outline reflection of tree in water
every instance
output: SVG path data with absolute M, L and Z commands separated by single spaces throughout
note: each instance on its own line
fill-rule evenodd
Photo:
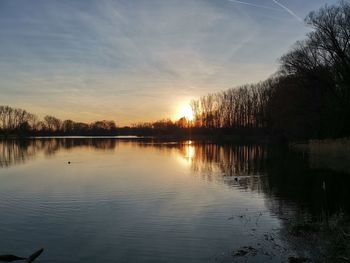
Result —
M 224 176 L 235 176 L 258 175 L 263 171 L 263 162 L 265 155 L 265 150 L 262 146 L 254 145 L 244 146 L 234 145 L 199 144 L 195 146 L 195 154 L 193 160 L 193 170 L 208 173 L 214 170 L 213 165 L 218 167 Z
M 29 141 L 25 140 L 0 140 L 0 167 L 8 167 L 12 165 L 19 164 L 23 163 L 29 159 L 33 159 L 37 152 L 37 148 L 30 145 Z
M 165 142 L 154 140 L 131 144 L 135 147 L 141 147 L 145 148 L 150 147 L 154 148 L 164 153 L 172 153 L 179 154 L 186 162 L 190 164 L 194 174 L 200 176 L 204 179 L 210 181 L 223 181 L 228 184 L 237 186 L 246 189 L 259 190 L 263 184 L 261 175 L 263 175 L 266 156 L 266 147 L 259 145 L 231 145 L 208 143 L 203 143 L 191 141 L 169 142 Z
M 191 145 L 194 149 L 194 154 L 191 159 L 192 170 L 209 181 L 219 181 L 242 189 L 260 192 L 264 193 L 266 206 L 273 214 L 280 218 L 281 226 L 280 234 L 282 239 L 286 241 L 288 245 L 303 255 L 314 258 L 318 257 L 321 262 L 331 259 L 336 262 L 335 255 L 342 249 L 344 255 L 350 255 L 349 236 L 350 194 L 348 187 L 350 183 L 350 178 L 349 174 L 328 169 L 312 168 L 309 161 L 309 156 L 301 153 L 292 151 L 287 148 L 275 148 L 259 146 L 248 146 L 204 144 L 200 145 Z M 182 150 L 183 154 L 186 155 L 186 150 Z M 337 246 L 333 247 L 336 242 Z
M 316 169 L 309 167 L 309 156 L 284 148 L 275 148 L 259 145 L 222 145 L 214 144 L 184 143 L 176 145 L 181 155 L 188 159 L 194 172 L 209 180 L 216 178 L 228 184 L 235 182 L 236 185 L 246 189 L 263 191 L 266 196 L 279 200 L 285 204 L 291 201 L 308 210 L 315 218 L 323 215 L 337 213 L 337 211 L 350 211 L 350 203 L 346 201 L 350 199 L 350 191 L 347 190 L 350 183 L 350 176 L 344 172 L 340 172 L 324 169 Z M 253 188 L 249 187 L 254 180 Z M 192 156 L 187 156 L 190 151 Z
M 210 181 L 222 181 L 227 184 L 232 186 L 236 186 L 242 189 L 260 190 L 263 180 L 262 182 L 265 167 L 266 151 L 266 147 L 259 145 L 230 145 L 208 144 L 193 143 L 188 145 L 181 145 L 180 151 L 185 157 L 190 151 L 191 153 L 190 160 L 192 169 L 196 175 L 200 176 L 204 179 Z
M 70 150 L 74 148 L 92 148 L 98 150 L 114 150 L 118 142 L 114 139 L 105 139 L 83 138 L 47 138 L 49 139 L 39 140 L 39 142 L 45 147 L 43 147 L 45 151 L 45 155 L 52 155 L 61 149 Z
M 111 139 L 104 139 L 82 138 L 44 138 L 46 139 L 18 140 L 15 139 L 11 140 L 0 140 L 0 167 L 8 167 L 14 165 L 25 163 L 25 162 L 34 158 L 37 154 L 42 153 L 46 156 L 50 156 L 56 154 L 59 150 L 63 149 L 68 150 L 75 148 L 92 148 L 98 150 L 114 150 L 117 144 L 117 140 Z
M 0 140 L 0 167 L 6 167 L 23 163 L 34 158 L 37 154 L 42 153 L 46 156 L 51 156 L 62 150 L 70 150 L 78 148 L 82 148 L 106 151 L 113 151 L 121 140 L 123 144 L 131 147 L 140 148 L 140 147 L 147 148 L 153 148 L 165 152 L 171 151 L 175 149 L 178 150 L 180 146 L 178 142 L 160 142 L 156 140 L 150 139 L 136 140 L 132 139 L 100 138 L 58 138 L 46 137 L 48 138 L 26 139 Z

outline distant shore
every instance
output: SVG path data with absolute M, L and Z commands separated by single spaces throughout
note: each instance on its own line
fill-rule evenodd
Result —
M 33 139 L 60 138 L 79 139 L 88 138 L 101 139 L 105 138 L 118 139 L 146 140 L 173 141 L 203 141 L 219 143 L 252 143 L 257 144 L 276 143 L 276 142 L 285 144 L 286 142 L 282 140 L 277 141 L 276 138 L 272 138 L 271 136 L 260 135 L 256 135 L 234 134 L 210 133 L 204 134 L 191 134 L 187 133 L 175 134 L 142 134 L 139 133 L 135 134 L 127 134 L 105 135 L 55 135 L 0 135 L 0 139 Z
M 155 134 L 145 133 L 147 134 L 137 133 L 125 134 L 121 133 L 108 135 L 102 134 L 98 134 L 68 135 L 64 134 L 16 135 L 12 134 L 8 135 L 0 135 L 0 139 L 36 139 L 57 138 L 80 139 L 88 138 L 93 139 L 101 139 L 105 138 L 118 139 L 146 140 L 173 141 L 186 141 L 190 140 L 195 141 L 203 141 L 219 143 L 242 143 L 265 144 L 271 144 L 288 145 L 292 148 L 301 151 L 309 152 L 315 155 L 323 155 L 327 154 L 340 155 L 346 155 L 350 153 L 350 137 L 338 138 L 332 138 L 316 140 L 314 139 L 302 141 L 299 140 L 295 141 L 289 141 L 282 136 L 256 133 L 245 134 L 243 133 L 229 134 L 221 132 L 208 131 L 205 133 L 194 133 L 186 132 L 175 134 Z

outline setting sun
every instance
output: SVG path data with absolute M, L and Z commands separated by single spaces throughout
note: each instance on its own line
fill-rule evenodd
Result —
M 191 105 L 185 105 L 181 108 L 180 115 L 182 117 L 184 117 L 189 120 L 192 121 L 194 118 L 193 112 L 191 107 L 189 106 Z

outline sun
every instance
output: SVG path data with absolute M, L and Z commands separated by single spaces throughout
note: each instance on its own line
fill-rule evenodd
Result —
M 192 121 L 194 119 L 194 115 L 191 107 L 189 106 L 191 105 L 185 105 L 181 108 L 180 115 L 182 117 L 184 117 L 190 121 Z

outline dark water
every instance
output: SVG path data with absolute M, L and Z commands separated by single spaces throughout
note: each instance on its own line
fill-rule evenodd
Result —
M 335 218 L 346 217 L 350 210 L 349 174 L 345 171 L 310 167 L 309 155 L 285 149 L 274 149 L 257 145 L 244 146 L 186 142 L 157 142 L 150 140 L 55 138 L 57 139 L 7 140 L 0 141 L 0 254 L 12 254 L 27 255 L 39 248 L 44 247 L 46 252 L 35 262 L 287 262 L 291 256 L 312 258 L 314 254 L 327 253 L 327 246 L 316 247 L 313 241 L 291 235 L 291 226 L 297 222 L 333 222 Z

